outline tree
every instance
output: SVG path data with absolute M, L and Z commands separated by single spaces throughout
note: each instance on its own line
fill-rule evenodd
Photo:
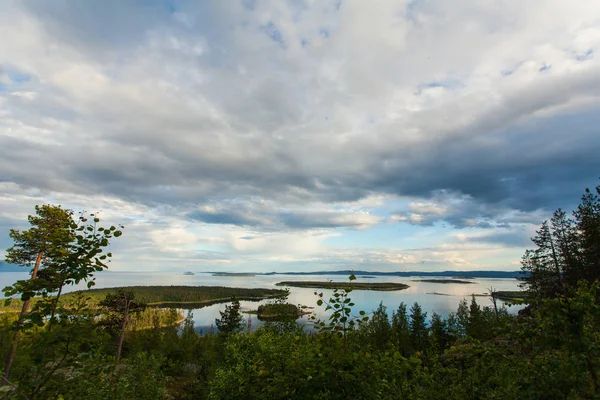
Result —
M 522 270 L 528 274 L 522 279 L 530 292 L 543 297 L 549 296 L 564 291 L 564 285 L 562 275 L 562 269 L 559 260 L 552 232 L 547 221 L 544 221 L 534 237 L 530 238 L 538 247 L 534 250 L 527 250 L 522 259 Z
M 31 268 L 31 278 L 27 280 L 20 280 L 2 290 L 7 298 L 18 294 L 23 302 L 22 309 L 15 325 L 15 331 L 5 364 L 3 379 L 8 379 L 22 330 L 36 324 L 44 324 L 44 317 L 51 315 L 50 327 L 53 321 L 60 295 L 65 284 L 75 284 L 81 281 L 88 281 L 88 288 L 93 284 L 93 273 L 105 268 L 111 253 L 102 254 L 103 248 L 109 245 L 109 238 L 121 236 L 121 231 L 113 226 L 109 228 L 98 228 L 97 224 L 100 220 L 92 214 L 93 222 L 89 222 L 83 213 L 74 221 L 72 211 L 53 205 L 35 206 L 35 214 L 27 217 L 31 227 L 28 231 L 10 230 L 10 236 L 15 244 L 7 250 L 6 261 Z M 31 299 L 37 296 L 41 298 L 30 313 Z M 57 292 L 55 298 L 50 297 Z
M 580 279 L 590 283 L 600 278 L 600 186 L 596 186 L 595 191 L 586 189 L 578 207 L 573 213 L 573 217 L 568 217 L 566 212 L 560 209 L 555 211 L 550 222 L 544 221 L 532 240 L 537 247 L 532 250 L 527 250 L 522 259 L 522 270 L 525 274 L 522 285 L 533 295 L 539 299 L 553 297 L 565 294 L 569 288 L 576 287 Z
M 231 304 L 226 306 L 224 311 L 220 312 L 221 318 L 215 320 L 216 325 L 220 332 L 226 336 L 232 333 L 242 331 L 244 324 L 244 320 L 242 315 L 240 311 L 241 306 L 238 300 L 233 300 Z
M 566 212 L 559 208 L 553 214 L 551 221 L 551 226 L 555 240 L 555 244 L 558 262 L 561 267 L 563 281 L 566 285 L 573 286 L 577 284 L 579 280 L 583 278 L 580 257 L 580 240 L 575 220 L 569 217 Z
M 447 331 L 447 327 L 446 323 L 439 314 L 433 312 L 431 321 L 430 334 L 433 344 L 438 352 L 442 352 L 447 346 L 450 341 L 449 335 Z
M 586 189 L 584 194 L 578 207 L 574 214 L 577 224 L 577 229 L 580 233 L 580 245 L 581 263 L 583 267 L 582 276 L 589 284 L 600 278 L 600 185 L 593 190 Z
M 135 296 L 133 292 L 120 289 L 115 293 L 110 293 L 106 295 L 105 299 L 100 302 L 99 305 L 105 308 L 107 312 L 105 319 L 105 325 L 109 326 L 113 331 L 113 332 L 118 330 L 119 336 L 116 356 L 116 360 L 119 361 L 121 357 L 123 343 L 126 329 L 130 319 L 130 314 L 140 312 L 144 306 L 135 301 Z
M 410 309 L 410 333 L 412 342 L 415 349 L 419 351 L 424 349 L 428 334 L 426 321 L 427 313 L 422 311 L 421 307 L 416 301 Z
M 411 353 L 412 349 L 410 341 L 410 327 L 406 304 L 401 302 L 397 310 L 392 315 L 392 322 L 391 326 L 393 338 L 397 348 L 403 356 L 407 356 Z
M 471 303 L 469 309 L 469 321 L 467 330 L 468 336 L 475 338 L 481 338 L 486 329 L 490 328 L 485 326 L 485 321 L 483 317 L 481 308 L 476 301 L 475 296 L 476 295 L 472 295 Z
M 373 313 L 369 321 L 362 326 L 363 330 L 373 346 L 379 349 L 382 349 L 386 348 L 390 340 L 391 332 L 391 327 L 386 310 L 386 308 L 381 301 L 379 306 Z

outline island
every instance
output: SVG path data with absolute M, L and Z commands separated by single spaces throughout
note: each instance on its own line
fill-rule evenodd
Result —
M 184 271 L 183 275 L 188 275 L 186 276 L 195 275 L 193 272 L 189 271 L 185 272 Z
M 311 311 L 305 311 L 305 307 L 299 307 L 295 305 L 287 303 L 283 304 L 273 303 L 269 304 L 264 304 L 259 306 L 257 310 L 245 311 L 243 312 L 247 314 L 256 314 L 259 320 L 268 321 L 277 321 L 294 320 L 304 315 L 311 314 Z
M 73 292 L 63 295 L 62 299 L 66 300 L 70 297 L 81 293 L 90 298 L 93 302 L 97 302 L 105 298 L 107 294 L 116 292 L 119 289 L 132 292 L 135 296 L 136 301 L 152 307 L 198 308 L 218 303 L 228 302 L 234 300 L 242 300 L 257 301 L 279 297 L 287 293 L 283 290 L 278 289 L 256 288 L 240 288 L 216 286 L 129 286 L 129 287 L 94 289 Z
M 518 303 L 526 303 L 531 295 L 526 291 L 498 291 L 494 293 L 494 297 L 501 300 L 506 301 Z
M 365 279 L 373 279 L 377 277 L 373 276 L 358 276 L 358 278 Z
M 477 282 L 463 280 L 455 279 L 421 279 L 419 280 L 411 280 L 414 282 L 423 282 L 432 283 L 451 284 L 473 284 Z
M 407 289 L 409 285 L 400 283 L 384 282 L 363 283 L 353 282 L 350 283 L 346 282 L 311 281 L 284 281 L 276 284 L 276 286 L 285 286 L 318 289 L 343 289 L 350 288 L 354 290 L 363 290 L 386 291 L 394 291 Z
M 225 277 L 223 276 L 236 277 L 253 277 L 257 275 L 253 273 L 228 273 L 224 272 L 222 273 L 213 273 L 212 276 L 220 276 Z

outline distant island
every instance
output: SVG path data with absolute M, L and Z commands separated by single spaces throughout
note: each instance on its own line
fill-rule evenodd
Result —
M 358 278 L 365 279 L 372 279 L 377 277 L 374 276 L 358 276 Z
M 304 288 L 323 289 L 340 289 L 351 288 L 355 290 L 393 291 L 407 289 L 409 285 L 398 283 L 387 282 L 383 283 L 380 282 L 366 283 L 351 282 L 353 283 L 344 282 L 310 281 L 284 281 L 276 284 L 276 286 L 287 286 Z
M 445 284 L 473 284 L 477 282 L 454 279 L 421 279 L 419 280 L 413 280 L 411 281 L 418 282 L 438 283 Z
M 0 272 L 28 272 L 28 269 L 22 267 L 18 265 L 12 264 L 10 264 L 4 261 L 0 261 Z
M 187 276 L 191 275 L 195 275 L 193 272 L 189 271 L 185 272 L 184 271 L 183 275 L 189 275 Z
M 224 276 L 243 277 L 252 277 L 257 275 L 254 273 L 233 273 L 223 272 L 221 273 L 212 273 L 212 276 Z
M 495 271 L 491 270 L 485 271 L 439 271 L 435 272 L 429 271 L 402 271 L 388 272 L 356 270 L 339 270 L 335 271 L 322 271 L 300 272 L 270 272 L 264 273 L 256 272 L 247 274 L 252 275 L 296 275 L 300 276 L 307 275 L 337 275 L 348 276 L 352 274 L 356 276 L 381 276 L 404 277 L 450 277 L 466 279 L 483 278 L 497 278 L 510 279 L 521 278 L 527 275 L 520 271 Z M 209 271 L 209 273 L 216 274 L 224 274 L 219 276 L 235 275 L 232 273 L 224 273 L 216 271 Z

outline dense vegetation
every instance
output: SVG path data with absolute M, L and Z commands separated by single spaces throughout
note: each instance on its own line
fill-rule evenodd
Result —
M 236 288 L 216 286 L 132 286 L 123 288 L 133 293 L 138 301 L 147 305 L 160 305 L 167 304 L 176 306 L 186 304 L 198 305 L 231 300 L 235 298 L 239 300 L 259 300 L 276 297 L 282 294 L 282 290 L 273 289 L 251 288 Z M 107 294 L 116 292 L 117 288 L 107 288 L 105 289 L 92 289 L 84 291 L 85 295 L 89 297 L 93 300 L 99 301 L 105 298 Z
M 373 313 L 353 312 L 353 282 L 333 289 L 331 297 L 315 291 L 316 305 L 330 312 L 325 320 L 313 320 L 314 331 L 306 331 L 291 321 L 271 322 L 253 332 L 245 332 L 238 301 L 229 304 L 216 322 L 221 332 L 202 336 L 195 332 L 191 318 L 186 319 L 183 328 L 153 326 L 148 329 L 132 329 L 128 315 L 143 312 L 132 292 L 121 291 L 110 293 L 99 303 L 103 310 L 99 316 L 82 294 L 59 303 L 60 310 L 33 307 L 43 319 L 30 318 L 31 312 L 0 315 L 0 350 L 5 357 L 16 350 L 11 372 L 4 375 L 4 385 L 0 387 L 6 398 L 119 399 L 480 399 L 592 399 L 600 398 L 600 285 L 598 281 L 600 253 L 600 190 L 586 192 L 581 205 L 570 220 L 555 213 L 556 224 L 544 224 L 534 239 L 537 248 L 528 252 L 523 259 L 524 287 L 530 295 L 528 308 L 516 318 L 495 304 L 496 295 L 492 293 L 493 307 L 481 307 L 474 297 L 461 302 L 457 310 L 444 318 L 434 313 L 430 316 L 416 303 L 395 305 L 391 319 L 383 303 Z M 21 286 L 27 289 L 26 300 L 41 291 L 40 286 Z M 57 292 L 56 285 L 44 292 L 51 301 Z M 21 332 L 18 348 L 13 346 L 15 330 Z M 273 300 L 274 304 L 285 304 L 283 295 Z
M 285 281 L 275 284 L 278 286 L 298 287 L 316 289 L 336 289 L 345 288 L 350 285 L 353 289 L 358 290 L 392 291 L 399 290 L 403 290 L 409 287 L 408 285 L 400 283 L 386 282 L 376 282 L 362 283 L 354 282 L 350 283 L 343 282 L 321 281 Z
M 303 311 L 297 306 L 293 304 L 286 303 L 284 304 L 268 304 L 260 305 L 257 310 L 257 314 L 259 319 L 264 320 L 269 320 L 284 319 L 288 318 L 295 319 L 303 314 Z

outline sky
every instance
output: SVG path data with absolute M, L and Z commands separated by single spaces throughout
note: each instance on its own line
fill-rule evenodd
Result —
M 96 212 L 107 225 L 123 223 L 125 234 L 111 244 L 114 256 L 110 269 L 134 271 L 299 271 L 353 269 L 380 271 L 518 270 L 520 259 L 537 227 L 555 208 L 574 209 L 585 187 L 600 184 L 600 2 L 593 0 L 563 0 L 259 1 L 187 1 L 153 0 L 56 1 L 0 0 L 0 260 L 10 245 L 9 228 L 27 229 L 26 218 L 37 204 L 59 204 L 76 211 Z

